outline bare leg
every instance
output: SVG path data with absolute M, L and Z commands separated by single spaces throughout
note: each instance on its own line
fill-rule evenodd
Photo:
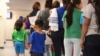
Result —
M 19 54 L 16 54 L 16 56 L 19 56 Z
M 21 54 L 21 56 L 25 56 L 25 54 Z

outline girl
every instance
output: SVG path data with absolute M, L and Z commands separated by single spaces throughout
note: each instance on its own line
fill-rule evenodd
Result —
M 71 1 L 67 9 L 67 12 L 66 10 L 62 19 L 64 26 L 64 42 L 65 52 L 65 56 L 75 56 L 80 56 L 80 44 L 81 30 L 81 22 L 80 21 L 82 20 L 80 20 L 82 12 L 80 10 L 82 6 L 81 1 L 82 0 L 71 0 Z M 72 48 L 73 50 L 73 55 L 72 54 Z
M 15 28 L 12 34 L 12 38 L 14 43 L 16 54 L 16 56 L 21 56 L 19 55 L 24 56 L 26 55 L 24 54 L 25 52 L 25 42 L 27 38 L 27 34 L 25 30 L 23 29 L 22 28 L 23 24 L 23 20 L 22 22 L 19 18 L 15 23 Z

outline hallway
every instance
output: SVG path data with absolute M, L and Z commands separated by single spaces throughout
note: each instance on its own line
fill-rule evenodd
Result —
M 0 49 L 0 56 L 15 56 L 15 52 L 14 47 L 12 41 L 7 41 L 5 45 L 5 48 L 4 49 Z M 25 56 L 30 56 L 28 50 L 25 51 Z

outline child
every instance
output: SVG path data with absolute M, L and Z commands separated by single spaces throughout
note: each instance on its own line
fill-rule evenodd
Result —
M 64 27 L 64 42 L 65 52 L 65 56 L 80 56 L 80 49 L 81 51 L 80 44 L 81 33 L 81 29 L 82 21 L 81 23 L 82 17 L 81 19 L 82 12 L 80 11 L 82 6 L 81 0 L 71 0 L 69 6 L 65 12 L 62 19 Z
M 43 54 L 45 50 L 45 42 L 46 36 L 44 32 L 42 31 L 43 25 L 43 21 L 41 20 L 36 20 L 34 28 L 35 31 L 33 32 L 32 33 L 30 37 L 29 44 L 30 42 L 30 50 L 31 56 L 43 56 Z
M 17 56 L 21 56 L 19 55 L 24 56 L 26 55 L 24 54 L 25 52 L 25 42 L 27 38 L 27 34 L 25 30 L 23 28 L 22 30 L 23 23 L 24 22 L 18 19 L 15 23 L 15 28 L 12 35 L 13 42 L 15 47 L 16 55 Z

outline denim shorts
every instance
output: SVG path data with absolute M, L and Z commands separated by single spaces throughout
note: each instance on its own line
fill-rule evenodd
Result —
M 25 53 L 25 47 L 24 42 L 19 42 L 18 41 L 14 42 L 14 43 L 16 54 L 21 54 Z

